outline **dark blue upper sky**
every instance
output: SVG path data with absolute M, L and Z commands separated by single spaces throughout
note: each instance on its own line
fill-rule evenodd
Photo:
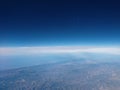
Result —
M 29 1 L 23 0 L 16 0 L 12 1 L 10 0 L 8 1 L 4 1 L 0 2 L 0 46 L 36 46 L 63 45 L 83 45 L 87 46 L 92 45 L 108 45 L 113 46 L 111 45 L 119 46 L 120 44 L 120 3 L 119 1 L 93 0 L 81 0 L 77 1 L 73 0 L 74 1 L 56 0 L 53 1 L 49 0 L 37 0 L 39 1 L 32 0 L 34 1 L 28 0 Z

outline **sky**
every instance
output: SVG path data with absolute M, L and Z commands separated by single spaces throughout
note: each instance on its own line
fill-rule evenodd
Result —
M 37 0 L 39 1 L 33 0 L 34 1 L 30 0 L 29 1 L 25 0 L 12 0 L 5 1 L 7 0 L 4 0 L 0 1 L 0 47 L 14 47 L 35 46 L 120 46 L 120 1 L 95 0 L 81 0 L 77 1 L 73 0 L 74 1 L 68 0 L 70 1 L 62 0 Z

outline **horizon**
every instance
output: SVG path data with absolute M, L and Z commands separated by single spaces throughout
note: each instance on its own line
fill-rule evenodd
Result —
M 82 47 L 84 46 L 43 46 L 45 47 L 41 46 L 37 47 L 33 46 L 31 47 L 0 47 L 0 55 L 18 55 L 16 54 L 20 55 L 18 54 L 22 55 L 21 54 L 25 55 L 30 54 L 30 55 L 34 54 L 32 55 L 39 54 L 37 55 L 41 54 L 54 53 L 52 54 L 59 53 L 64 53 L 62 54 L 67 53 L 82 53 L 86 52 L 91 53 L 100 53 L 111 54 L 120 55 L 120 47 L 104 47 L 106 46 L 102 47 L 92 46 L 93 47 L 89 46 L 90 47 L 86 46 Z

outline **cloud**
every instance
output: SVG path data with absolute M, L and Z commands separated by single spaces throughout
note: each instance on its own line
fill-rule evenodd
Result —
M 111 54 L 120 55 L 120 48 L 116 47 L 117 48 L 113 47 L 115 48 L 111 47 L 78 47 L 72 46 L 74 47 L 70 46 L 72 47 L 68 46 L 70 47 L 64 46 L 56 46 L 52 47 L 1 47 L 0 50 L 0 55 L 29 55 L 33 54 L 32 55 L 36 54 L 40 54 L 55 53 L 81 53 L 85 52 L 92 53 L 102 53 Z

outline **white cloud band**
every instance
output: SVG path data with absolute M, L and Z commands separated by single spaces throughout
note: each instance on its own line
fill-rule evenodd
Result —
M 84 52 L 95 53 L 102 53 L 113 54 L 120 55 L 120 48 L 116 47 L 117 48 L 113 47 L 115 48 L 111 47 L 77 47 L 73 46 L 73 47 L 68 46 L 70 47 L 64 46 L 56 46 L 54 47 L 3 47 L 5 48 L 1 47 L 0 50 L 0 55 L 17 55 L 15 54 L 19 55 L 24 54 L 22 55 L 34 54 L 49 53 L 80 53 Z

